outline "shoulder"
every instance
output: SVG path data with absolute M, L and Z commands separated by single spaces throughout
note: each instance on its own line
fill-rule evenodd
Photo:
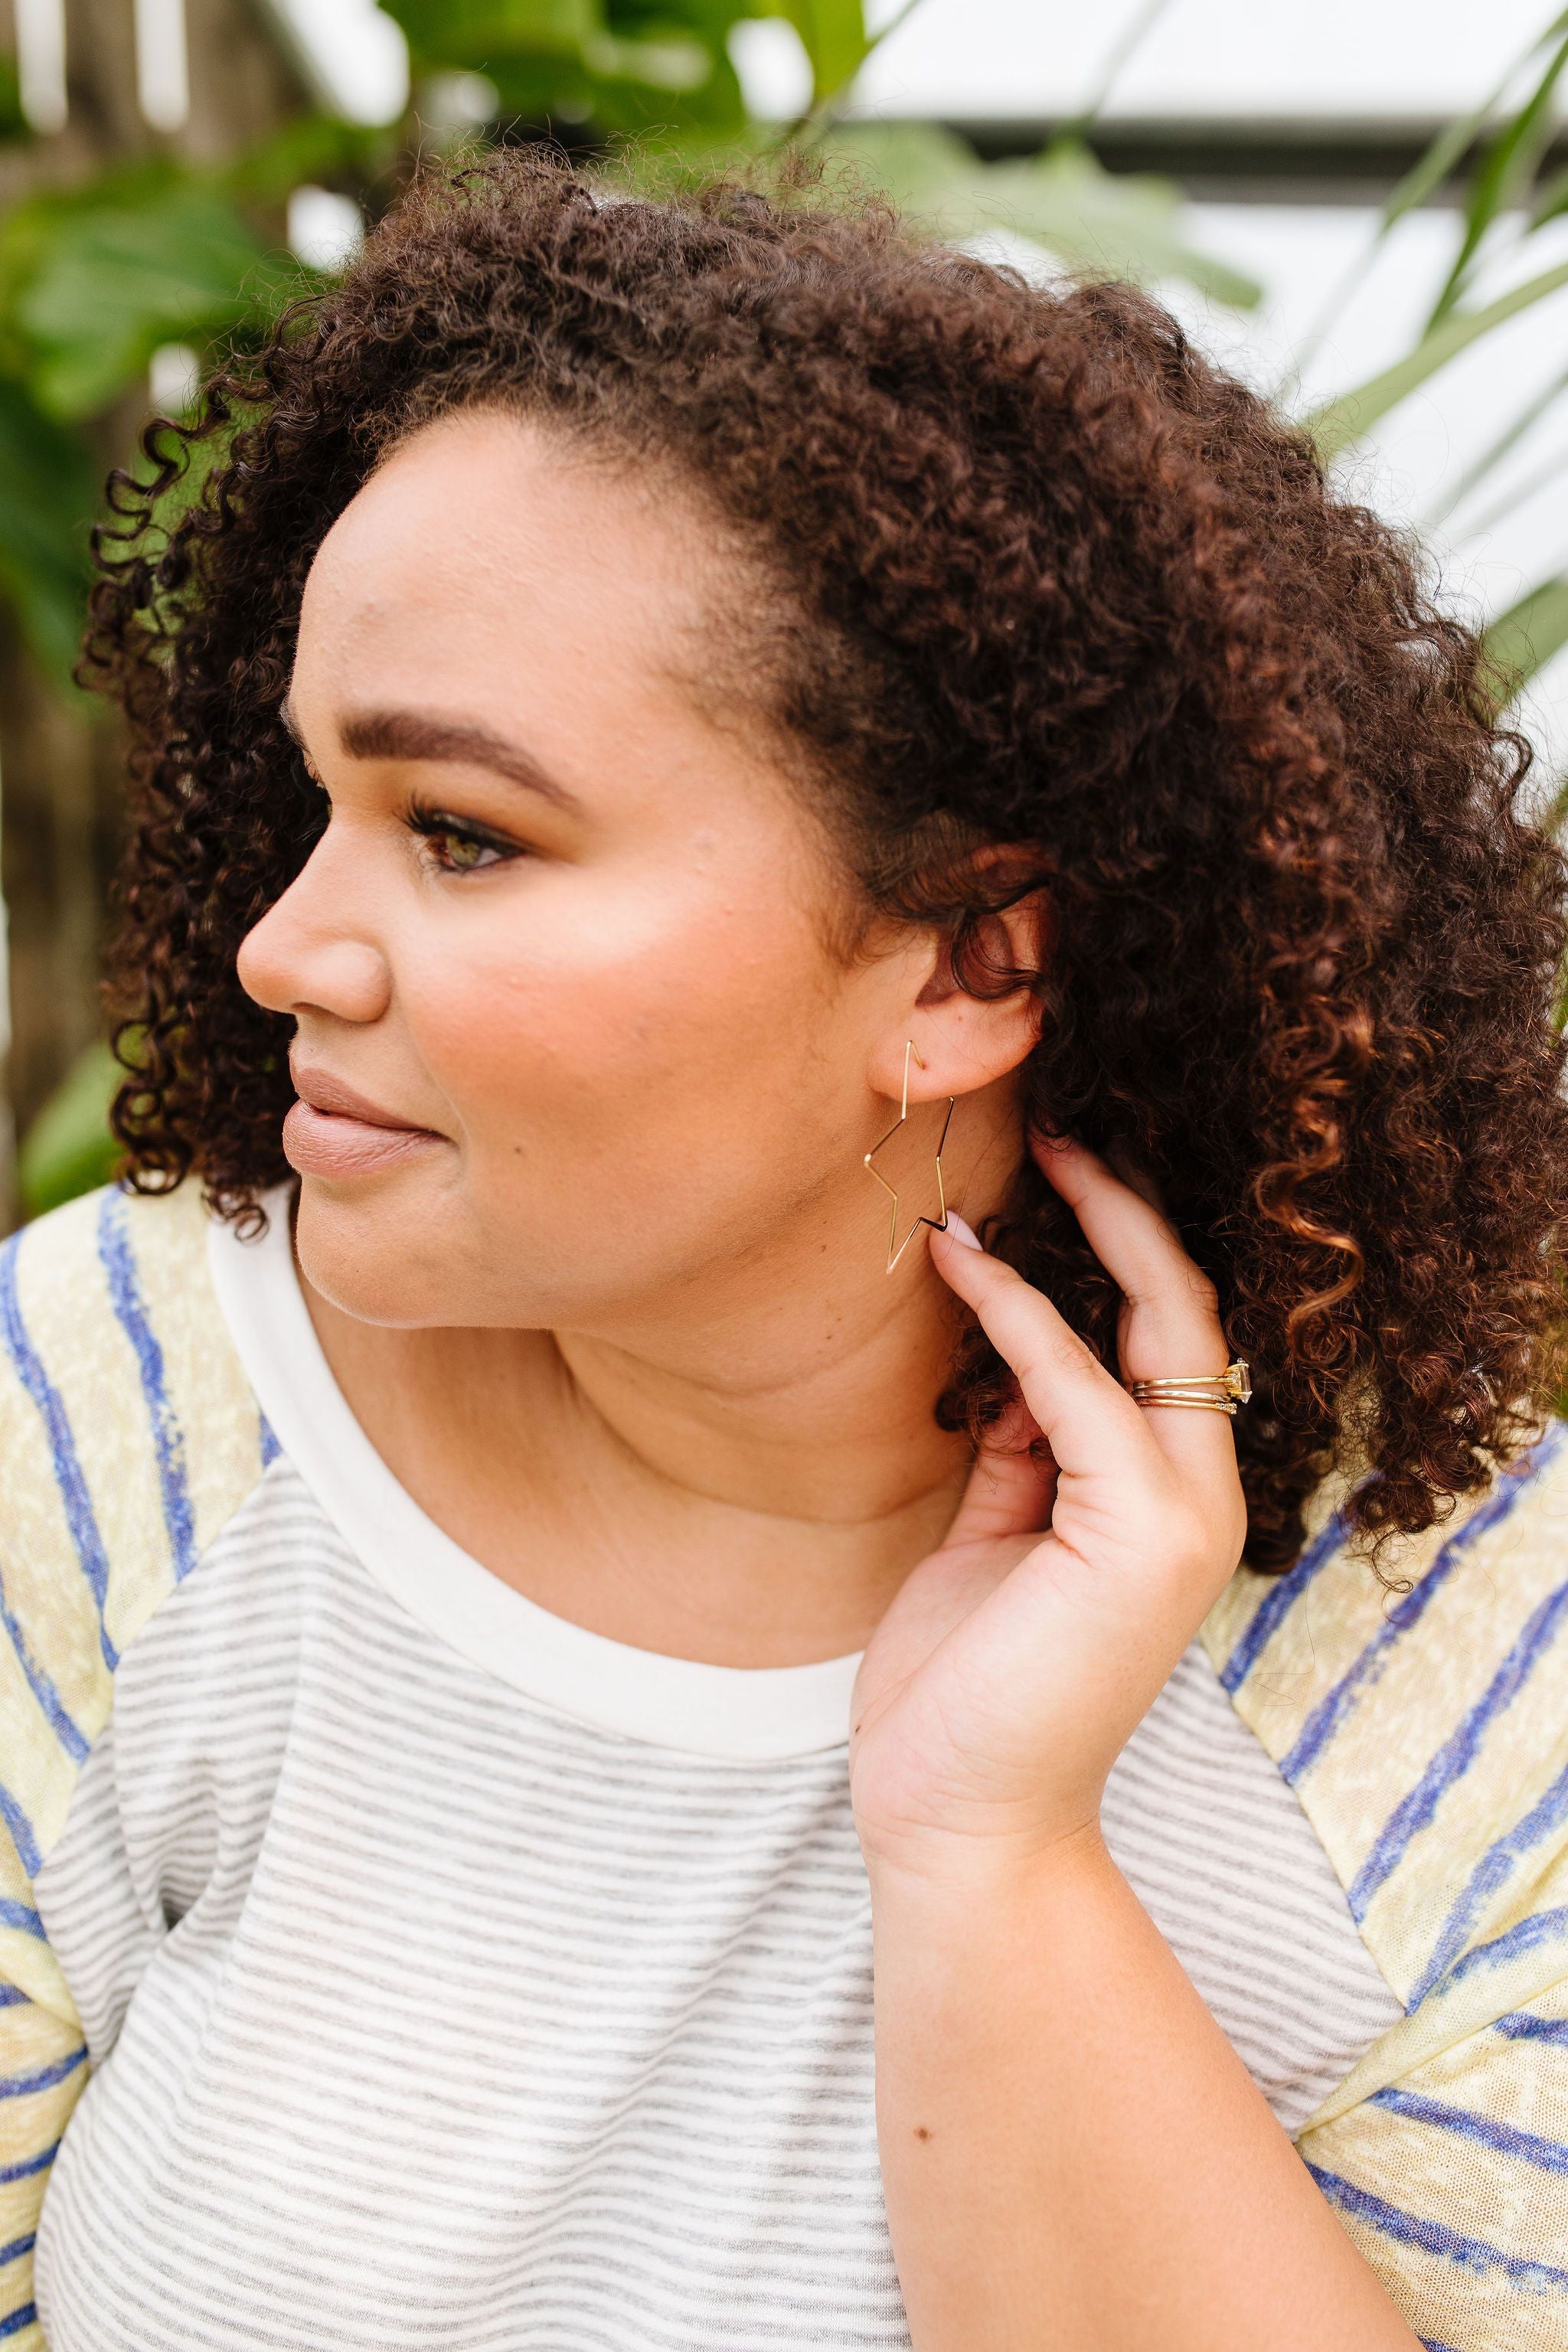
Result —
M 1222 1684 L 1301 1802 L 1339 1874 L 1363 1937 L 1400 2000 L 1411 2007 L 1490 1973 L 1518 1947 L 1562 1941 L 1552 1964 L 1568 1975 L 1568 1431 L 1556 1423 L 1483 1495 L 1384 1562 L 1382 1575 L 1347 1546 L 1342 1517 L 1330 1508 L 1293 1569 L 1278 1580 L 1241 1571 L 1209 1618 L 1204 1640 Z
M 1310 2119 L 1298 2144 L 1325 2196 L 1424 2341 L 1558 2352 L 1568 2343 L 1568 2237 L 1561 2188 L 1568 2170 L 1568 1430 L 1554 1425 L 1489 1492 L 1384 1565 L 1391 1585 L 1345 1548 L 1343 1525 L 1331 1509 L 1287 1578 L 1237 1577 L 1209 1620 L 1205 1643 L 1223 1685 L 1295 1792 L 1335 1868 L 1363 1939 L 1405 2011 Z
M 48 1942 L 34 1882 L 62 1832 L 86 1760 L 110 1712 L 114 1670 L 124 1652 L 258 1483 L 270 1445 L 224 1321 L 208 1270 L 205 1216 L 194 1187 L 151 1201 L 105 1190 L 43 1218 L 0 1247 L 0 2170 L 10 2223 L 0 2256 L 0 2335 L 32 2343 L 38 2335 L 30 2284 L 32 2238 L 49 2164 L 86 2077 L 87 2050 L 70 1991 Z
M 226 1328 L 207 1268 L 206 1216 L 194 1186 L 149 1201 L 110 1188 L 70 1203 L 16 1234 L 0 1251 L 0 1721 L 5 1722 L 0 1766 L 6 1828 L 30 1871 L 48 1848 L 81 1760 L 109 1712 L 115 1664 L 163 1598 L 175 1587 L 259 1479 L 267 1440 L 258 1411 Z

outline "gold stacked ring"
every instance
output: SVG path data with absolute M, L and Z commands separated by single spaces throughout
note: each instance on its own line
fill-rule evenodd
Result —
M 1234 1418 L 1238 1404 L 1249 1402 L 1252 1394 L 1247 1363 L 1237 1357 L 1218 1375 L 1133 1381 L 1127 1384 L 1134 1402 L 1146 1407 L 1165 1406 L 1220 1412 Z

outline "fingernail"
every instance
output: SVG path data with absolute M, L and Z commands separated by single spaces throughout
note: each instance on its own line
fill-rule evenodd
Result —
M 983 1250 L 983 1244 L 970 1225 L 955 1213 L 949 1211 L 946 1215 L 946 1230 L 952 1234 L 957 1241 L 965 1246 L 977 1251 Z

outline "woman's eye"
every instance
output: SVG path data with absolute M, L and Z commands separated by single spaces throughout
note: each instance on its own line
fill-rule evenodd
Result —
M 450 831 L 441 831 L 430 836 L 439 862 L 453 871 L 463 872 L 472 871 L 500 859 L 500 854 L 491 845 L 467 835 Z
M 412 817 L 413 826 L 427 845 L 426 854 L 438 870 L 454 874 L 467 874 L 505 863 L 520 853 L 505 845 L 433 814 L 416 811 Z

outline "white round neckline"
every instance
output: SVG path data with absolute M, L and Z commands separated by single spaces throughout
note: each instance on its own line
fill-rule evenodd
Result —
M 859 1654 L 797 1667 L 740 1669 L 676 1658 L 615 1642 L 542 1609 L 468 1555 L 416 1503 L 373 1446 L 336 1382 L 314 1329 L 296 1271 L 290 1233 L 291 1186 L 266 1195 L 268 1232 L 247 1242 L 226 1221 L 210 1220 L 207 1255 L 221 1311 L 258 1402 L 283 1452 L 366 1571 L 413 1616 L 475 1664 L 561 1714 L 637 1740 L 720 1759 L 761 1761 L 812 1753 L 847 1744 L 851 1694 Z

